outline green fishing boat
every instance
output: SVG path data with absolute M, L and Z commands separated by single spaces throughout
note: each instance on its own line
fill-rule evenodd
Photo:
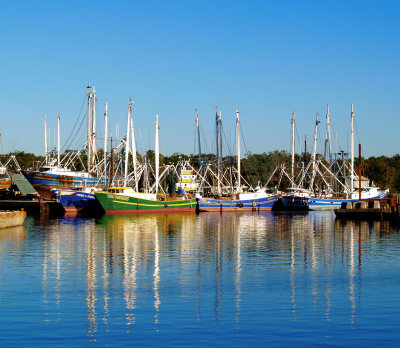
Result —
M 179 212 L 196 212 L 196 199 L 183 196 L 169 197 L 164 194 L 155 194 L 136 192 L 130 187 L 113 187 L 103 191 L 94 193 L 96 197 L 107 214 L 127 214 L 150 213 Z

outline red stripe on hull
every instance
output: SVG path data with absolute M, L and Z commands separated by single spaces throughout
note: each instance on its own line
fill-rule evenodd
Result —
M 80 214 L 84 208 L 82 207 L 77 208 L 72 206 L 66 206 L 62 208 L 64 208 L 66 213 L 64 214 L 71 216 Z
M 107 216 L 108 215 L 126 215 L 147 214 L 152 214 L 156 213 L 160 214 L 167 213 L 195 213 L 196 211 L 196 207 L 190 207 L 186 208 L 167 208 L 145 209 L 121 209 L 105 210 Z
M 261 208 L 256 207 L 242 208 L 222 208 L 218 207 L 214 208 L 210 207 L 211 208 L 199 208 L 199 212 L 221 212 L 219 211 L 226 212 L 230 212 L 234 211 L 236 212 L 245 211 L 271 211 L 272 209 L 272 207 L 267 207 Z

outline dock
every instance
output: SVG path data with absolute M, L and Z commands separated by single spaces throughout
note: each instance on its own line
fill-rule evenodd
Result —
M 61 204 L 55 200 L 47 199 L 42 198 L 24 176 L 20 174 L 12 174 L 12 185 L 10 190 L 1 190 L 0 195 L 0 210 L 11 210 L 9 211 L 23 210 L 30 214 L 40 214 L 42 213 L 59 214 L 65 213 Z
M 335 214 L 338 219 L 367 220 L 400 220 L 400 207 L 397 202 L 397 198 L 386 198 L 384 199 L 374 199 L 362 200 L 354 202 L 347 202 L 342 204 L 340 209 L 335 210 Z

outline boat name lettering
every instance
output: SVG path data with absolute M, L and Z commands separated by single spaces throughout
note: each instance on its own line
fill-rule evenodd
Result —
M 128 201 L 129 199 L 129 197 L 127 196 L 120 196 L 112 194 L 108 194 L 107 197 L 107 198 L 119 200 Z

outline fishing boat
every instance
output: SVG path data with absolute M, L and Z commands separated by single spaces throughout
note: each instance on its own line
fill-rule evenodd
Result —
M 286 192 L 281 195 L 280 199 L 282 206 L 284 210 L 308 210 L 308 200 L 311 194 L 309 190 L 300 188 L 293 187 L 287 189 Z
M 196 206 L 196 198 L 188 198 L 182 195 L 182 196 L 169 197 L 164 194 L 157 194 L 136 192 L 132 187 L 111 187 L 103 191 L 94 193 L 96 197 L 105 211 L 106 214 L 126 214 L 149 213 L 183 212 L 195 212 Z
M 197 203 L 196 198 L 192 197 L 183 190 L 183 194 L 168 195 L 163 192 L 158 193 L 160 180 L 159 169 L 159 129 L 158 116 L 157 114 L 155 129 L 155 182 L 153 186 L 155 192 L 138 192 L 138 180 L 135 180 L 135 188 L 130 186 L 118 187 L 110 187 L 103 191 L 95 192 L 95 196 L 104 210 L 106 214 L 130 214 L 176 212 L 195 212 Z M 126 160 L 124 182 L 127 183 L 127 161 Z M 131 129 L 131 119 L 128 113 L 128 125 L 127 130 Z M 129 153 L 129 145 L 130 141 L 128 139 L 126 153 Z
M 0 189 L 6 189 L 11 187 L 11 183 L 12 183 L 11 179 L 7 173 L 6 168 L 5 166 L 0 166 Z
M 360 196 L 359 192 L 353 192 L 351 198 L 335 197 L 320 197 L 316 196 L 308 198 L 308 209 L 313 211 L 322 210 L 332 210 L 339 209 L 343 203 L 359 201 L 360 200 Z M 381 199 L 386 198 L 389 191 L 385 190 L 383 191 L 376 187 L 372 186 L 373 187 L 362 188 L 361 193 L 361 200 L 374 199 Z
M 90 205 L 94 202 L 96 198 L 93 191 L 97 188 L 91 187 L 71 187 L 71 189 L 53 189 L 52 192 L 56 198 L 57 202 L 59 202 L 63 207 L 67 214 L 72 215 L 82 213 L 86 210 L 89 209 Z
M 271 210 L 278 198 L 278 194 L 272 194 L 267 192 L 265 187 L 258 187 L 254 189 L 248 188 L 244 190 L 241 183 L 240 152 L 240 124 L 239 111 L 237 108 L 236 115 L 236 141 L 237 157 L 236 180 L 235 188 L 230 185 L 223 186 L 222 161 L 222 121 L 221 114 L 216 113 L 217 164 L 217 175 L 216 179 L 217 183 L 216 187 L 213 187 L 214 192 L 208 195 L 197 194 L 198 212 L 227 211 L 266 211 Z M 198 128 L 198 115 L 196 121 Z
M 226 197 L 222 196 L 217 198 L 198 197 L 198 209 L 200 212 L 215 211 L 263 211 L 267 211 L 271 210 L 277 199 L 279 195 L 266 193 L 264 189 L 260 189 L 254 192 L 234 194 L 230 197 Z
M 354 163 L 354 113 L 352 104 L 351 109 L 351 157 L 349 161 L 348 154 L 343 151 L 335 155 L 335 160 L 332 157 L 330 130 L 330 114 L 328 105 L 326 115 L 328 132 L 326 142 L 329 146 L 329 157 L 328 161 L 317 157 L 316 147 L 319 121 L 317 112 L 314 136 L 314 147 L 311 161 L 303 169 L 295 179 L 294 173 L 294 112 L 292 119 L 292 173 L 289 179 L 294 186 L 288 189 L 286 193 L 281 197 L 281 202 L 284 209 L 295 210 L 333 210 L 339 208 L 342 203 L 353 202 L 362 199 L 376 199 L 385 198 L 388 192 L 381 190 L 371 183 L 369 179 L 361 177 L 361 168 L 359 175 L 359 181 L 355 180 Z M 360 157 L 361 155 L 361 144 L 360 146 Z M 336 155 L 340 155 L 337 160 Z M 307 188 L 305 184 L 307 181 Z
M 78 152 L 70 152 L 61 160 L 60 131 L 60 114 L 57 118 L 57 157 L 51 155 L 51 151 L 49 151 L 47 137 L 47 127 L 46 114 L 44 118 L 45 140 L 45 160 L 38 169 L 31 169 L 23 170 L 22 173 L 41 195 L 46 198 L 50 198 L 52 188 L 62 189 L 69 188 L 73 186 L 83 186 L 87 187 L 91 186 L 104 187 L 105 183 L 105 179 L 100 177 L 98 170 L 100 165 L 94 166 L 95 156 L 96 112 L 96 92 L 93 86 L 93 93 L 89 84 L 87 93 L 88 97 L 88 109 L 87 113 L 88 117 L 87 138 L 86 146 L 81 148 Z M 80 153 L 83 149 L 87 149 L 88 159 L 87 168 L 83 170 L 79 171 L 71 169 L 72 162 L 76 159 L 80 161 Z
M 341 196 L 336 196 L 332 193 L 321 194 L 315 193 L 308 198 L 308 210 L 332 210 L 339 209 L 342 203 L 352 202 L 360 200 L 373 199 L 382 199 L 386 197 L 389 191 L 390 190 L 381 190 L 373 184 L 369 185 L 369 179 L 361 177 L 361 144 L 359 144 L 359 152 L 360 156 L 359 163 L 359 169 L 358 180 L 356 178 L 354 170 L 354 116 L 353 103 L 351 109 L 350 138 L 351 136 L 351 153 L 349 174 L 344 184 L 339 182 L 342 186 L 344 190 Z M 336 176 L 332 175 L 333 179 Z M 357 186 L 357 182 L 358 181 L 358 188 Z

